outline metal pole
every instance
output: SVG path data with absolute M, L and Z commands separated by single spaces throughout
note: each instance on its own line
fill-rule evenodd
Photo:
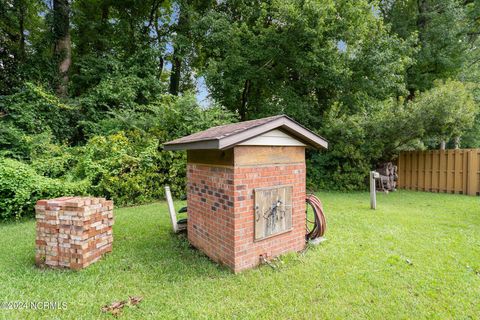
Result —
M 370 174 L 370 203 L 371 209 L 376 209 L 376 192 L 375 179 L 378 175 L 378 173 L 374 171 L 371 171 Z

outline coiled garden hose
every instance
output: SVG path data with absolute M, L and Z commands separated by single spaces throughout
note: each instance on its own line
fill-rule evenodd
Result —
M 313 194 L 309 194 L 306 199 L 307 207 L 306 213 L 307 215 L 307 230 L 306 239 L 307 241 L 315 239 L 323 236 L 326 230 L 326 219 L 323 211 L 323 207 L 321 201 Z M 314 217 L 314 221 L 309 220 L 308 215 L 308 205 L 312 206 Z M 309 224 L 314 224 L 310 231 Z

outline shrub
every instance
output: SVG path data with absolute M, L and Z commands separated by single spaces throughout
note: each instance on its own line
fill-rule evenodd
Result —
M 164 197 L 164 185 L 170 185 L 174 197 L 185 194 L 186 176 L 186 152 L 162 151 L 162 143 L 186 135 L 218 125 L 235 121 L 235 116 L 219 107 L 203 109 L 198 106 L 193 95 L 177 97 L 165 95 L 158 101 L 149 105 L 137 106 L 132 109 L 115 110 L 102 120 L 88 123 L 88 139 L 83 146 L 68 146 L 57 142 L 49 126 L 39 131 L 12 126 L 10 135 L 17 138 L 18 148 L 8 148 L 3 154 L 2 167 L 0 171 L 1 218 L 20 217 L 32 213 L 35 201 L 43 197 L 47 198 L 63 195 L 86 193 L 113 199 L 119 205 L 132 205 L 157 200 Z M 23 162 L 5 158 L 20 158 Z
M 20 218 L 27 216 L 32 216 L 34 212 L 34 206 L 37 200 L 44 198 L 52 198 L 67 195 L 80 195 L 85 194 L 87 185 L 85 181 L 71 182 L 48 178 L 37 174 L 33 168 L 26 164 L 12 159 L 0 159 L 0 219 Z
M 48 92 L 41 87 L 27 83 L 22 90 L 15 94 L 7 96 L 0 96 L 0 149 L 8 150 L 8 155 L 17 158 L 24 159 L 28 159 L 32 150 L 47 140 L 57 142 L 65 142 L 72 138 L 75 132 L 75 126 L 71 122 L 73 113 L 75 115 L 75 107 L 63 103 L 54 95 Z
M 128 205 L 146 202 L 161 198 L 163 194 L 163 185 L 170 184 L 177 194 L 183 192 L 185 170 L 182 165 L 185 161 L 185 156 L 181 153 L 176 154 L 159 152 L 158 147 L 158 139 L 153 136 L 144 134 L 137 130 L 133 130 L 126 132 L 121 131 L 107 136 L 96 136 L 90 139 L 83 149 L 83 152 L 73 172 L 73 176 L 79 179 L 85 179 L 89 181 L 88 192 L 94 195 L 103 196 L 114 199 L 118 205 Z

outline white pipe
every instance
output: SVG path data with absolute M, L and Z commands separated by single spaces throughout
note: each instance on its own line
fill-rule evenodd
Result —
M 175 210 L 171 193 L 169 186 L 165 186 L 165 193 L 169 211 L 170 217 L 174 232 L 177 233 L 178 231 L 177 219 Z

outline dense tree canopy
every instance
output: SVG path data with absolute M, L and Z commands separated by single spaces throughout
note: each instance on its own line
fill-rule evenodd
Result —
M 171 180 L 183 165 L 184 156 L 161 152 L 161 142 L 216 124 L 284 113 L 325 136 L 332 143 L 329 152 L 309 153 L 309 181 L 313 187 L 362 188 L 367 171 L 381 161 L 394 159 L 400 150 L 408 148 L 438 148 L 442 141 L 467 147 L 480 146 L 479 80 L 480 74 L 480 2 L 471 0 L 226 0 L 222 1 L 204 0 L 0 0 L 0 153 L 2 158 L 13 158 L 33 168 L 37 174 L 62 181 L 87 181 L 86 193 L 110 193 L 125 203 L 145 201 L 158 195 L 154 192 L 143 198 L 137 194 L 140 188 L 158 188 L 150 179 L 161 176 Z M 200 95 L 209 95 L 207 106 L 200 107 L 194 97 L 201 83 Z M 95 154 L 118 154 L 117 160 L 91 156 Z M 119 185 L 118 176 L 128 177 L 128 183 Z M 85 167 L 96 174 L 88 176 Z M 181 194 L 182 181 L 177 189 Z

